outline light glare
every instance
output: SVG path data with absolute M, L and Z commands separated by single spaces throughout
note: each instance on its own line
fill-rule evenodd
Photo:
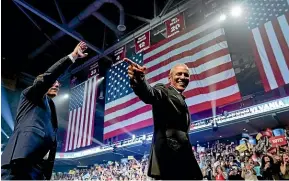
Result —
M 69 98 L 69 94 L 66 94 L 62 97 L 65 99 Z
M 231 10 L 231 15 L 234 17 L 239 17 L 242 13 L 242 8 L 239 6 L 234 6 Z
M 226 20 L 227 16 L 225 14 L 221 14 L 220 17 L 220 19 L 218 20 L 222 21 Z

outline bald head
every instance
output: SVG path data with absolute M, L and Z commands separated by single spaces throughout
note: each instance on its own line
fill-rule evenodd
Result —
M 172 86 L 180 92 L 183 92 L 188 85 L 189 84 L 190 72 L 188 66 L 184 64 L 177 64 L 170 70 L 169 79 L 171 86 Z

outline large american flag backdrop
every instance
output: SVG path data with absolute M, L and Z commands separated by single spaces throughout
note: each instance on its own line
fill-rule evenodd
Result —
M 69 110 L 69 117 L 68 124 L 65 141 L 65 151 L 75 150 L 76 148 L 85 147 L 91 145 L 94 131 L 94 125 L 95 109 L 97 97 L 97 90 L 98 80 L 97 76 L 95 76 L 90 78 L 86 81 L 82 83 L 71 89 L 70 95 Z
M 269 91 L 285 84 L 289 83 L 289 25 L 289 0 L 249 0 L 247 3 L 248 15 L 247 19 L 248 27 L 251 31 L 250 39 L 253 47 L 255 58 L 256 63 L 259 70 L 265 91 Z
M 168 84 L 168 77 L 170 69 L 177 63 L 184 63 L 188 65 L 192 73 L 190 82 L 184 94 L 186 97 L 186 102 L 189 107 L 190 113 L 194 113 L 212 108 L 212 105 L 217 106 L 222 105 L 236 101 L 241 98 L 230 56 L 227 43 L 225 39 L 224 29 L 217 26 L 217 22 L 209 22 L 207 23 L 192 27 L 179 35 L 162 41 L 153 46 L 141 55 L 137 55 L 131 59 L 139 64 L 147 66 L 146 80 L 153 86 L 158 83 Z M 129 85 L 129 80 L 127 74 L 127 64 L 122 62 L 112 67 L 108 74 L 107 89 L 106 96 L 104 124 L 104 139 L 110 138 L 124 133 L 149 126 L 153 125 L 151 106 L 144 103 L 135 95 Z

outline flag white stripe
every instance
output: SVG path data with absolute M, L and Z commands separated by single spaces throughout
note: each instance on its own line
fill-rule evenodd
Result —
M 83 126 L 85 119 L 85 108 L 86 98 L 87 84 L 88 80 L 87 82 L 86 80 L 84 90 L 84 94 L 82 108 L 81 120 L 80 125 L 80 132 L 78 140 L 77 148 L 81 147 L 81 144 L 84 132 L 83 134 Z
M 208 23 L 198 27 L 195 29 L 179 37 L 174 39 L 171 41 L 155 49 L 145 54 L 144 54 L 143 58 L 144 60 L 152 56 L 156 55 L 156 54 L 165 50 L 168 48 L 168 44 L 169 46 L 173 46 L 181 42 L 187 40 L 185 39 L 190 38 L 214 26 L 215 26 L 216 22 L 212 21 Z
M 155 70 L 151 72 L 146 74 L 146 78 L 149 79 L 154 77 L 162 73 L 170 70 L 176 63 L 176 62 L 181 63 L 185 63 L 183 64 L 194 62 L 211 54 L 218 51 L 226 48 L 222 47 L 218 44 L 216 44 L 194 54 L 194 55 L 182 58 L 176 61 L 174 61 Z M 229 59 L 226 57 L 219 57 L 217 58 L 212 60 L 199 66 L 191 70 L 194 70 L 190 72 L 193 74 L 199 74 L 212 68 L 214 67 L 212 66 L 217 66 L 228 62 L 224 62 L 224 59 L 231 61 L 231 59 Z M 223 60 L 223 62 L 217 64 L 216 65 L 217 61 L 220 61 Z M 148 69 L 149 67 L 145 65 Z M 226 45 L 224 46 L 227 46 L 227 44 L 225 43 Z M 230 55 L 225 55 L 228 56 Z
M 265 47 L 264 46 L 262 38 L 260 32 L 258 28 L 256 28 L 252 30 L 253 36 L 256 43 L 256 46 L 265 72 L 267 78 L 271 89 L 274 89 L 278 87 L 278 85 L 276 81 L 270 64 Z
M 104 134 L 105 134 L 123 127 L 140 122 L 144 120 L 144 118 L 147 119 L 152 118 L 152 111 L 148 111 L 131 118 L 127 120 L 110 125 L 104 128 Z M 219 90 L 212 92 L 211 91 L 205 99 L 207 101 L 217 100 L 218 99 L 232 95 L 240 91 L 239 90 L 237 83 L 234 85 L 233 85 L 224 89 Z M 204 102 L 205 101 L 199 99 L 204 99 L 205 96 L 203 95 L 201 96 L 197 96 L 190 98 L 187 100 L 186 101 L 187 103 L 192 105 L 196 105 L 195 102 L 200 102 L 200 101 Z
M 113 124 L 104 128 L 104 133 L 110 132 L 115 130 L 129 125 L 134 124 L 138 122 L 142 121 L 146 119 L 152 118 L 152 111 L 148 111 L 143 113 L 137 115 L 137 116 L 131 118 L 124 121 Z
M 198 88 L 202 87 L 206 87 L 212 84 L 223 81 L 232 77 L 234 77 L 234 70 L 232 69 L 230 69 L 206 78 L 207 79 L 205 79 L 198 81 L 191 81 L 188 86 L 186 90 L 187 91 Z M 146 105 L 141 101 L 139 101 L 129 106 L 111 113 L 106 115 L 105 116 L 104 120 L 105 122 L 119 116 L 127 114 L 140 108 Z M 167 78 L 164 78 L 163 81 L 167 81 L 166 83 L 168 82 Z M 127 101 L 129 101 L 128 99 Z M 188 106 L 190 106 L 189 104 Z
M 90 107 L 90 117 L 89 121 L 90 119 L 89 125 L 88 140 L 87 144 L 89 145 L 91 141 L 92 135 L 91 136 L 92 132 L 91 131 L 93 122 L 94 110 L 93 111 L 94 107 L 95 96 L 97 85 L 96 75 L 92 80 L 93 84 L 92 82 L 92 97 Z
M 82 147 L 86 146 L 87 138 L 87 130 L 89 122 L 89 110 L 91 95 L 91 79 L 90 79 L 86 82 L 88 82 L 88 86 L 87 97 L 88 95 L 85 108 L 86 113 L 85 114 L 85 118 L 84 122 L 85 120 L 84 129 Z
M 118 99 L 105 104 L 105 110 L 107 110 L 120 104 L 122 104 L 129 101 L 129 100 L 133 99 L 137 97 L 134 92 L 131 93 L 123 97 Z
M 281 48 L 278 41 L 277 37 L 275 33 L 275 31 L 271 22 L 267 22 L 266 24 L 265 22 L 265 28 L 268 35 L 269 41 L 270 43 L 275 56 L 277 64 L 278 64 L 279 69 L 286 84 L 289 82 L 289 71 L 287 65 L 285 61 L 285 57 L 284 56 Z
M 80 116 L 81 112 L 81 108 L 80 106 L 77 110 L 77 120 L 75 129 L 74 144 L 73 142 L 74 146 L 73 144 L 73 149 L 76 149 L 77 145 L 78 137 L 79 128 Z
M 66 140 L 65 151 L 69 150 L 68 149 L 69 142 L 69 138 L 71 126 L 72 112 L 73 111 L 69 111 L 69 118 L 68 125 L 68 129 L 66 133 Z
M 72 125 L 70 133 L 69 146 L 69 150 L 73 149 L 72 148 L 72 146 L 74 131 L 75 131 L 74 128 L 75 128 L 76 114 L 77 111 L 74 109 L 73 112 Z
M 281 28 L 281 30 L 283 34 L 288 47 L 289 47 L 289 32 L 288 34 L 289 30 L 289 25 L 285 16 L 286 15 L 283 15 L 277 18 L 280 26 Z
M 224 35 L 224 33 L 222 29 L 219 29 L 197 40 L 191 42 L 181 47 L 180 47 L 168 52 L 168 53 L 161 56 L 145 64 L 148 67 L 154 66 L 155 65 L 168 59 L 169 59 L 174 56 L 193 49 L 214 39 L 215 39 L 220 36 Z M 165 45 L 170 46 L 166 48 L 169 49 L 171 46 L 170 42 Z M 185 37 L 185 41 L 187 38 L 188 37 Z M 147 59 L 144 59 L 144 63 L 145 61 Z

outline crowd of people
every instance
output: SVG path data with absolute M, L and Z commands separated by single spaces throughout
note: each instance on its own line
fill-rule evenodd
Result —
M 143 160 L 138 160 L 134 158 L 129 160 L 125 162 L 117 162 L 119 161 L 104 163 L 106 164 L 97 164 L 91 167 L 92 168 L 78 169 L 70 170 L 69 173 L 65 173 L 57 172 L 59 173 L 54 173 L 52 177 L 53 180 L 97 180 L 101 181 L 122 180 L 126 181 L 129 180 L 150 180 L 150 179 L 147 175 L 148 163 L 148 159 L 146 158 L 141 159 Z
M 205 149 L 205 151 L 195 152 L 200 167 L 203 173 L 204 179 L 209 180 L 284 180 L 282 179 L 289 180 L 289 158 L 288 141 L 287 139 L 286 144 L 274 146 L 269 142 L 270 136 L 263 135 L 260 139 L 257 144 L 252 144 L 246 139 L 241 140 L 243 143 L 239 145 L 235 145 L 234 143 L 229 144 L 219 143 L 215 144 L 210 148 Z
M 222 143 L 218 141 L 212 144 L 206 144 L 206 148 L 199 145 L 192 147 L 196 158 L 202 171 L 205 180 L 289 180 L 289 151 L 288 146 L 289 130 L 277 129 L 273 131 L 268 129 L 260 133 L 255 138 L 245 133 L 239 144 L 232 142 L 230 144 Z M 110 162 L 93 166 L 87 169 L 76 169 L 72 170 L 68 173 L 53 173 L 53 180 L 98 180 L 102 181 L 117 180 L 153 180 L 147 176 L 148 162 L 147 157 L 144 157 L 140 160 L 134 159 L 129 159 L 125 162 Z M 279 143 L 275 144 L 274 139 Z

